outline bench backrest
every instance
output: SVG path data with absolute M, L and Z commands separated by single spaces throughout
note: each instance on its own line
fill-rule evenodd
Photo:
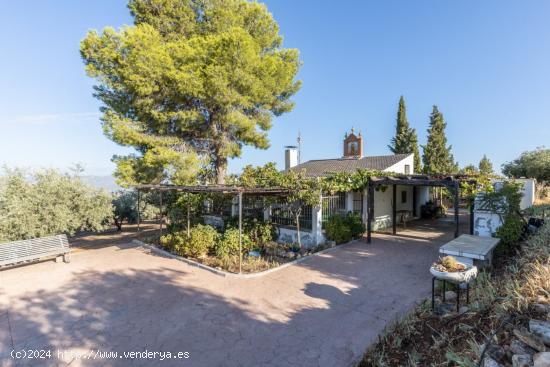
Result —
M 0 243 L 0 266 L 21 262 L 37 260 L 44 257 L 66 254 L 70 252 L 69 244 L 66 234 L 58 235 L 32 239 L 16 241 L 4 243 Z

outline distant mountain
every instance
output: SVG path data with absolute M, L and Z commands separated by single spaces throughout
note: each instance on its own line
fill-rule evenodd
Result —
M 82 180 L 93 187 L 100 188 L 104 189 L 110 192 L 121 190 L 122 188 L 116 184 L 114 177 L 110 175 L 100 176 L 89 175 L 81 176 Z

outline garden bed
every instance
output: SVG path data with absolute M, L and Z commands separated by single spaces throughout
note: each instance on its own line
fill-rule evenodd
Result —
M 199 252 L 194 246 L 191 250 L 185 245 L 186 240 L 184 235 L 183 244 L 174 244 L 174 232 L 161 237 L 157 235 L 143 236 L 139 242 L 156 248 L 194 265 L 202 265 L 212 271 L 222 273 L 239 274 L 239 264 L 238 247 L 238 236 L 235 235 L 235 231 L 228 230 L 229 234 L 215 234 L 211 229 L 205 229 L 206 226 L 198 226 L 200 233 L 196 237 L 207 242 L 214 238 L 211 244 L 203 246 L 199 244 Z M 262 243 L 260 247 L 247 242 L 249 236 L 245 235 L 245 251 L 242 256 L 241 274 L 254 274 L 264 272 L 293 262 L 335 246 L 335 242 L 331 241 L 309 248 L 300 248 L 295 244 L 288 244 L 278 243 L 272 240 Z M 205 231 L 210 232 L 211 238 L 205 238 Z M 193 253 L 200 253 L 200 256 L 192 256 Z M 226 246 L 222 251 L 221 246 Z M 222 240 L 225 235 L 226 241 Z

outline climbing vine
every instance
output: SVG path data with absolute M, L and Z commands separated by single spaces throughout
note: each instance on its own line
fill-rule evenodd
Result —
M 382 176 L 390 176 L 394 173 L 363 169 L 352 173 L 344 172 L 339 172 L 322 178 L 321 184 L 323 191 L 332 194 L 336 192 L 361 191 L 366 188 L 371 177 Z

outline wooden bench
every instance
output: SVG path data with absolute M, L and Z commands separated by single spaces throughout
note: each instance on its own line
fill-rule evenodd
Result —
M 32 239 L 4 243 L 0 243 L 0 268 L 8 266 L 19 265 L 24 263 L 33 262 L 50 258 L 57 258 L 61 256 L 66 263 L 70 262 L 70 250 L 67 236 L 65 234 Z

